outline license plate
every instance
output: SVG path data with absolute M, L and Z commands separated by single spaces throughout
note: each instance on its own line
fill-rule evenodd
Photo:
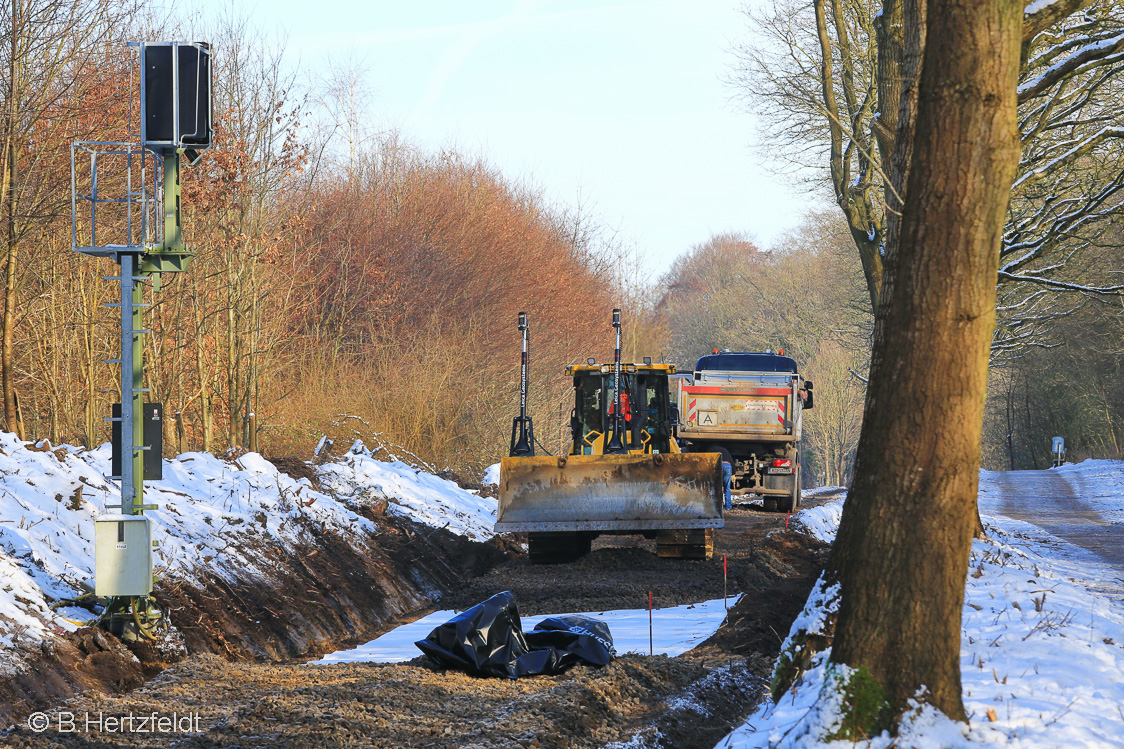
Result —
M 780 467 L 771 467 L 767 469 L 767 474 L 792 474 L 793 472 L 792 468 Z

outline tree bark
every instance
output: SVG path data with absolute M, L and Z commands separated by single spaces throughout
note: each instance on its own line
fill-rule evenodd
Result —
M 897 131 L 899 107 L 902 91 L 902 70 L 904 51 L 904 0 L 884 0 L 881 13 L 874 20 L 878 53 L 877 83 L 878 113 L 871 126 L 884 164 L 890 164 L 893 156 L 895 135 Z M 887 204 L 891 198 L 887 194 Z
M 852 488 L 835 545 L 833 566 L 842 591 L 832 660 L 867 670 L 886 690 L 894 716 L 924 687 L 920 698 L 957 720 L 965 721 L 959 670 L 960 617 L 977 492 L 981 429 L 990 344 L 995 321 L 995 282 L 1006 209 L 1019 155 L 1016 108 L 1023 7 L 1021 0 L 929 0 L 924 16 L 927 34 L 907 34 L 907 56 L 923 43 L 914 128 L 910 139 L 908 118 L 899 124 L 894 153 L 913 148 L 905 173 L 906 199 L 876 327 L 869 391 Z

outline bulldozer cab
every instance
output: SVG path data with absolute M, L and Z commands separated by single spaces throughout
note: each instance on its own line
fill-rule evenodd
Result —
M 673 436 L 677 404 L 672 403 L 668 378 L 676 373 L 673 365 L 652 363 L 647 356 L 642 365 L 621 363 L 621 309 L 613 309 L 614 365 L 597 365 L 593 359 L 565 370 L 573 382 L 575 398 L 570 423 L 572 438 L 569 450 L 557 456 L 535 456 L 531 419 L 526 412 L 529 337 L 526 313 L 518 315 L 523 345 L 520 372 L 520 415 L 513 420 L 510 456 L 501 459 L 495 532 L 527 533 L 528 555 L 535 561 L 568 561 L 589 552 L 592 539 L 603 533 L 626 534 L 640 533 L 655 538 L 660 556 L 710 559 L 713 553 L 713 529 L 722 527 L 723 478 L 721 456 L 716 453 L 682 454 Z
M 630 454 L 654 454 L 680 452 L 672 437 L 673 409 L 669 386 L 669 375 L 674 373 L 674 365 L 643 365 L 627 364 L 622 366 L 620 403 L 623 420 L 623 441 Z M 574 378 L 575 405 L 571 415 L 572 442 L 568 455 L 601 455 L 611 435 L 616 405 L 616 378 L 611 365 L 573 365 L 566 373 Z

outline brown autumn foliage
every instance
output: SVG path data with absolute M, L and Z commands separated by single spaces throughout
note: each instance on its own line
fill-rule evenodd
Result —
M 573 224 L 532 190 L 514 183 L 486 164 L 448 152 L 428 154 L 390 138 L 362 149 L 348 171 L 316 168 L 309 156 L 322 146 L 305 128 L 307 101 L 283 70 L 281 53 L 235 22 L 214 28 L 216 143 L 199 166 L 183 169 L 183 219 L 187 243 L 196 254 L 190 272 L 163 278 L 162 290 L 146 289 L 146 383 L 149 400 L 165 403 L 164 453 L 257 446 L 265 454 L 308 456 L 319 437 L 327 434 L 341 447 L 357 436 L 396 455 L 458 470 L 475 470 L 503 455 L 517 400 L 519 345 L 515 314 L 527 310 L 532 321 L 532 407 L 540 442 L 553 452 L 571 408 L 563 366 L 589 356 L 606 357 L 611 347 L 612 276 L 596 247 L 577 246 Z M 121 45 L 123 32 L 91 40 L 99 48 L 68 68 L 68 96 L 24 124 L 30 134 L 53 133 L 50 142 L 22 140 L 18 192 L 36 196 L 36 213 L 3 212 L 4 227 L 21 232 L 10 292 L 17 313 L 10 348 L 21 423 L 26 438 L 97 445 L 108 439 L 108 405 L 120 398 L 118 368 L 102 362 L 117 357 L 116 311 L 103 306 L 116 298 L 115 264 L 70 252 L 70 143 L 74 140 L 125 140 L 129 122 L 133 59 Z M 124 235 L 124 212 L 106 210 L 99 223 L 100 243 Z M 123 190 L 124 167 L 107 158 L 98 179 L 105 190 Z M 78 188 L 89 190 L 89 168 L 78 162 Z M 89 241 L 80 221 L 79 243 Z
M 455 153 L 428 155 L 390 142 L 365 158 L 357 175 L 345 182 L 326 181 L 312 194 L 307 215 L 308 232 L 300 241 L 317 313 L 302 321 L 301 334 L 344 352 L 360 354 L 366 348 L 408 331 L 476 316 L 489 348 L 477 352 L 487 358 L 511 349 L 502 337 L 512 329 L 516 311 L 531 312 L 538 334 L 560 341 L 584 338 L 608 318 L 595 320 L 595 310 L 612 306 L 601 279 L 575 259 L 550 214 L 535 195 L 515 188 L 484 163 L 467 161 Z
M 556 220 L 535 194 L 514 187 L 484 163 L 467 161 L 455 154 L 428 155 L 391 142 L 362 159 L 360 172 L 347 181 L 324 181 L 309 197 L 304 230 L 296 243 L 302 256 L 297 295 L 308 308 L 290 317 L 289 370 L 277 370 L 278 387 L 302 390 L 315 370 L 315 391 L 287 395 L 288 406 L 300 406 L 286 421 L 287 441 L 303 443 L 323 424 L 339 422 L 333 438 L 365 437 L 369 442 L 380 433 L 430 462 L 472 467 L 503 454 L 511 417 L 515 415 L 519 335 L 515 325 L 518 311 L 528 311 L 532 327 L 532 403 L 540 441 L 554 451 L 561 411 L 568 425 L 568 383 L 562 375 L 565 365 L 590 355 L 605 357 L 609 347 L 611 298 L 608 281 L 574 256 Z

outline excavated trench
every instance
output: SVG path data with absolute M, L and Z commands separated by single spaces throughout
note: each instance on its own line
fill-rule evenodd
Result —
M 715 559 L 706 562 L 659 559 L 640 537 L 600 539 L 589 556 L 570 564 L 532 566 L 511 538 L 479 544 L 443 531 L 372 513 L 379 530 L 364 554 L 328 533 L 297 551 L 263 550 L 275 564 L 268 576 L 230 581 L 215 574 L 201 574 L 202 585 L 175 583 L 158 587 L 157 600 L 171 612 L 187 653 L 159 653 L 150 647 L 128 650 L 110 636 L 87 630 L 61 638 L 53 651 L 39 654 L 34 670 L 0 684 L 0 719 L 13 726 L 0 736 L 0 746 L 38 747 L 175 746 L 188 747 L 593 747 L 623 744 L 633 747 L 711 747 L 763 699 L 772 662 L 825 561 L 826 546 L 784 527 L 784 517 L 740 507 L 728 515 L 726 528 L 717 535 Z M 642 607 L 651 591 L 658 608 L 722 597 L 722 556 L 729 561 L 729 591 L 745 594 L 716 635 L 694 650 L 677 658 L 626 655 L 601 670 L 579 666 L 562 675 L 517 680 L 481 679 L 439 669 L 422 656 L 403 664 L 304 665 L 319 654 L 360 644 L 434 607 L 464 608 L 502 590 L 513 590 L 524 614 Z M 142 732 L 103 720 L 156 713 L 162 717 L 190 715 L 197 720 L 185 730 Z M 27 725 L 27 715 L 42 709 L 49 727 L 40 734 Z M 94 717 L 94 723 L 70 727 L 66 715 Z
M 266 574 L 237 576 L 234 581 L 207 568 L 203 559 L 195 570 L 195 583 L 180 579 L 158 580 L 153 595 L 179 634 L 173 642 L 157 647 L 146 641 L 126 644 L 100 630 L 89 628 L 62 634 L 24 655 L 30 666 L 0 682 L 0 725 L 18 724 L 28 713 L 79 698 L 85 692 L 101 695 L 130 691 L 189 655 L 213 654 L 228 660 L 278 662 L 314 657 L 344 644 L 372 639 L 409 613 L 425 607 L 520 550 L 514 543 L 498 538 L 489 543 L 477 543 L 445 531 L 386 515 L 384 506 L 362 510 L 377 527 L 361 551 L 310 521 L 303 521 L 313 542 L 290 549 L 264 543 L 255 551 L 270 563 Z

